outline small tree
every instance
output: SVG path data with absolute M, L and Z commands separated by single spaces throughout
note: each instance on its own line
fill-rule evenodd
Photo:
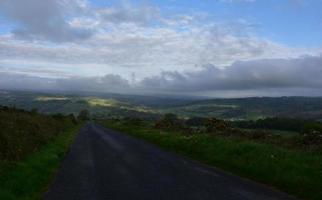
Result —
M 85 110 L 81 110 L 78 115 L 77 118 L 77 119 L 81 121 L 85 121 L 90 119 L 90 114 L 88 110 L 84 109 Z

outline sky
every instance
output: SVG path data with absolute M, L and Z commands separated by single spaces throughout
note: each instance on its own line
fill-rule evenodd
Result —
M 322 1 L 317 0 L 149 0 L 27 0 L 0 0 L 0 89 L 77 91 L 129 93 L 129 94 L 184 95 L 219 97 L 277 96 L 322 96 Z

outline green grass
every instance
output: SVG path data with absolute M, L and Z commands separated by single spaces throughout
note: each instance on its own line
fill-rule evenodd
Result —
M 164 148 L 184 155 L 231 172 L 235 174 L 255 180 L 269 185 L 303 199 L 318 200 L 322 200 L 322 157 L 321 153 L 315 152 L 307 152 L 302 150 L 288 149 L 269 144 L 258 143 L 254 141 L 248 141 L 244 139 L 230 138 L 204 134 L 188 136 L 174 132 L 155 130 L 152 125 L 144 124 L 139 126 L 131 124 L 114 121 L 106 121 L 102 123 L 108 127 L 116 129 L 127 133 L 158 145 Z
M 15 200 L 17 199 L 22 200 L 41 199 L 41 196 L 52 179 L 55 173 L 59 166 L 62 159 L 66 153 L 71 142 L 72 142 L 75 135 L 78 132 L 79 126 L 58 135 L 55 139 L 43 147 L 38 151 L 34 153 L 19 161 L 12 163 L 6 163 L 4 162 L 0 163 L 0 169 L 3 169 L 0 174 L 0 199 L 9 200 Z
M 290 131 L 279 130 L 271 129 L 261 129 L 257 128 L 259 129 L 244 128 L 240 128 L 241 131 L 251 132 L 254 131 L 269 131 L 267 132 L 271 133 L 275 135 L 278 135 L 282 137 L 289 138 L 296 136 L 297 136 L 301 135 L 297 132 L 293 131 Z

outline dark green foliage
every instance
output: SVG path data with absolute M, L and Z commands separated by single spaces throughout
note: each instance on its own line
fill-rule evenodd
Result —
M 206 121 L 207 121 L 207 118 L 201 117 L 193 117 L 191 118 L 190 118 L 185 121 L 185 125 L 191 127 L 199 127 L 204 126 Z
M 139 118 L 135 118 L 127 117 L 125 118 L 121 121 L 125 121 L 123 122 L 134 125 L 138 125 L 137 126 L 142 124 L 143 122 L 143 120 Z
M 297 119 L 275 118 L 270 118 L 253 121 L 235 121 L 231 122 L 211 117 L 207 118 L 194 117 L 186 120 L 178 118 L 176 115 L 170 113 L 163 116 L 160 120 L 156 122 L 154 127 L 158 129 L 179 132 L 185 135 L 206 134 L 210 134 L 225 137 L 245 139 L 268 144 L 280 145 L 284 147 L 295 149 L 306 149 L 304 150 L 322 149 L 322 134 L 321 123 L 317 121 Z M 134 125 L 131 121 L 125 120 L 121 120 L 124 122 Z M 291 132 L 284 132 L 286 131 L 293 131 Z
M 205 121 L 205 125 L 207 132 L 223 131 L 227 129 L 228 128 L 228 124 L 223 120 L 218 119 L 214 118 L 210 118 Z
M 281 117 L 286 118 L 291 116 L 295 118 L 322 120 L 322 97 L 279 97 L 275 98 L 265 97 L 255 97 L 253 98 L 218 99 L 200 100 L 166 108 L 166 112 L 172 112 L 187 117 L 214 117 L 228 119 L 256 119 L 268 117 Z
M 0 160 L 18 160 L 26 155 L 36 151 L 43 145 L 52 139 L 58 134 L 64 131 L 74 123 L 70 118 L 60 114 L 52 115 L 53 116 L 39 114 L 34 110 L 30 112 L 14 108 L 4 107 L 0 107 Z
M 68 115 L 69 119 L 74 123 L 72 124 L 77 124 L 77 120 L 75 116 L 73 114 L 70 114 Z
M 219 131 L 223 131 L 227 129 L 228 129 L 228 123 L 227 123 L 223 120 L 211 117 L 212 118 L 206 118 L 196 117 L 190 118 L 186 120 L 182 119 L 179 119 L 175 114 L 169 113 L 163 116 L 160 120 L 155 123 L 155 127 L 160 129 L 177 130 L 185 131 L 185 132 L 190 134 L 197 133 L 213 133 Z
M 183 121 L 178 118 L 177 115 L 170 113 L 168 113 L 164 115 L 160 120 L 156 122 L 155 126 L 156 128 L 165 129 L 178 129 L 183 128 Z
M 236 127 L 244 128 L 259 129 L 267 129 L 278 130 L 293 131 L 304 134 L 308 134 L 314 132 L 318 133 L 316 132 L 322 133 L 322 123 L 317 121 L 289 118 L 278 118 L 276 117 L 272 118 L 260 119 L 256 121 L 240 121 L 232 122 L 232 125 Z
M 90 114 L 88 110 L 84 109 L 85 110 L 81 110 L 78 115 L 77 118 L 77 119 L 81 121 L 85 121 L 90 119 Z

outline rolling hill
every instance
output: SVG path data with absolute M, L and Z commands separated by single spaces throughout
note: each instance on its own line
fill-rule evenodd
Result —
M 0 91 L 0 105 L 16 107 L 28 110 L 36 109 L 40 112 L 45 113 L 55 113 L 72 114 L 77 115 L 81 109 L 88 109 L 94 118 L 112 118 L 133 117 L 152 120 L 159 118 L 160 115 L 167 113 L 174 113 L 182 117 L 215 117 L 232 120 L 254 120 L 267 117 L 276 117 L 298 118 L 322 120 L 322 97 L 260 97 L 246 98 L 224 99 L 207 99 L 181 98 L 142 96 L 136 95 L 106 94 L 97 94 L 69 95 L 58 93 L 24 92 L 16 91 Z

